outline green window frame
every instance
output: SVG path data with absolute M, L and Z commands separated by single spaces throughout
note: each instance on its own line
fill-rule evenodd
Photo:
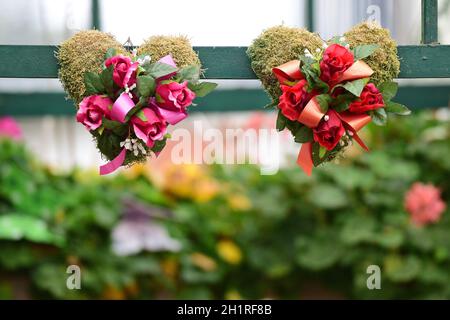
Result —
M 398 47 L 398 54 L 401 61 L 401 69 L 399 78 L 450 78 L 450 45 L 439 45 L 438 40 L 438 0 L 422 0 L 422 40 L 420 45 L 407 45 Z M 57 78 L 58 65 L 54 52 L 58 50 L 57 46 L 0 45 L 0 55 L 2 59 L 0 66 L 0 78 Z M 256 79 L 246 55 L 246 47 L 193 47 L 199 54 L 203 65 L 206 69 L 205 79 Z M 71 103 L 64 100 L 64 94 L 58 93 L 24 94 L 0 93 L 0 114 L 25 115 L 39 115 L 48 114 L 63 115 L 76 113 Z M 255 109 L 267 103 L 268 99 L 261 90 L 217 90 L 201 103 L 200 108 L 195 108 L 204 112 L 213 111 L 234 111 Z M 412 100 L 412 109 L 448 105 L 449 93 L 449 86 L 432 87 L 435 93 L 430 102 L 413 99 L 408 95 L 418 92 L 424 95 L 430 87 L 423 87 L 419 90 L 413 90 L 406 88 L 401 88 L 400 95 L 401 102 L 407 103 L 407 99 Z M 93 0 L 93 25 L 99 29 L 100 25 L 98 1 Z M 312 1 L 308 1 L 307 11 L 312 19 Z M 312 26 L 313 21 L 309 20 L 308 26 Z

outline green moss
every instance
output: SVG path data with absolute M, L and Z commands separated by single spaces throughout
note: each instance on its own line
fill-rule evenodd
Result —
M 355 26 L 351 30 L 344 34 L 351 47 L 353 47 L 364 44 L 377 44 L 381 47 L 377 50 L 369 57 L 363 60 L 375 71 L 372 77 L 372 80 L 376 85 L 386 81 L 391 81 L 398 76 L 400 69 L 400 63 L 397 54 L 397 43 L 391 38 L 389 30 L 385 29 L 374 23 L 365 22 Z
M 309 49 L 311 52 L 322 46 L 323 41 L 316 35 L 304 29 L 298 28 L 291 28 L 283 26 L 276 26 L 266 30 L 257 38 L 253 41 L 252 45 L 248 48 L 247 53 L 251 61 L 251 65 L 255 73 L 261 81 L 265 89 L 273 99 L 278 98 L 281 94 L 278 81 L 272 72 L 272 68 L 294 59 L 298 59 L 299 55 L 304 53 L 304 49 Z
M 155 62 L 166 55 L 171 54 L 178 67 L 185 67 L 189 65 L 201 65 L 199 58 L 195 51 L 193 50 L 189 40 L 183 36 L 152 36 L 143 43 L 138 49 L 138 54 L 149 54 L 151 57 L 153 62 Z
M 69 97 L 77 104 L 85 97 L 85 89 L 83 80 L 85 72 L 97 72 L 101 71 L 101 67 L 104 60 L 104 55 L 109 48 L 116 48 L 118 53 L 126 54 L 126 51 L 119 42 L 117 42 L 113 36 L 96 30 L 80 31 L 61 44 L 59 49 L 56 55 L 59 61 L 60 66 L 59 73 L 59 77 L 63 86 Z

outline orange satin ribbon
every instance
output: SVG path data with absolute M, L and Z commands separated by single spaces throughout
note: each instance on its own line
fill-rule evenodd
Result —
M 356 133 L 371 121 L 371 117 L 365 114 L 352 114 L 348 112 L 342 112 L 339 116 L 346 130 L 351 132 L 352 136 L 364 150 L 369 151 L 368 147 L 364 143 Z M 300 69 L 300 60 L 292 60 L 278 67 L 271 69 L 281 84 L 285 84 L 286 81 L 294 81 L 303 79 L 304 77 Z M 308 127 L 313 128 L 317 127 L 325 113 L 322 112 L 316 97 L 313 97 L 307 104 L 299 116 L 298 121 Z M 336 84 L 346 81 L 350 81 L 369 77 L 373 74 L 373 70 L 364 62 L 360 60 L 355 62 L 352 66 L 345 71 Z M 299 152 L 297 160 L 297 164 L 301 167 L 308 176 L 310 176 L 314 167 L 312 157 L 312 142 L 303 143 Z
M 300 69 L 300 60 L 292 60 L 272 69 L 272 71 L 275 75 L 280 83 L 284 84 L 288 81 L 294 81 L 304 79 L 304 77 Z

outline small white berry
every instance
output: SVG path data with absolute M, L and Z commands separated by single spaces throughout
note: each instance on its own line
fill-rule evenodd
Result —
M 342 42 L 346 41 L 346 39 L 343 35 L 342 37 L 340 37 L 339 41 Z
M 325 115 L 324 117 L 324 121 L 328 121 L 329 119 L 329 115 Z
M 354 135 L 353 132 L 349 131 L 348 130 L 348 135 L 352 137 Z

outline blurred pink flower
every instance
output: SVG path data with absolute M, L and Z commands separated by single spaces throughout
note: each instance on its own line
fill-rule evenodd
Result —
M 405 196 L 405 209 L 410 213 L 412 222 L 418 226 L 422 226 L 431 223 L 437 222 L 446 208 L 446 204 L 442 200 L 440 196 L 440 190 L 431 184 L 424 184 L 415 182 Z
M 8 117 L 1 117 L 0 120 L 0 136 L 6 136 L 16 140 L 18 140 L 22 139 L 22 132 L 20 127 L 16 121 L 12 117 L 6 116 Z

